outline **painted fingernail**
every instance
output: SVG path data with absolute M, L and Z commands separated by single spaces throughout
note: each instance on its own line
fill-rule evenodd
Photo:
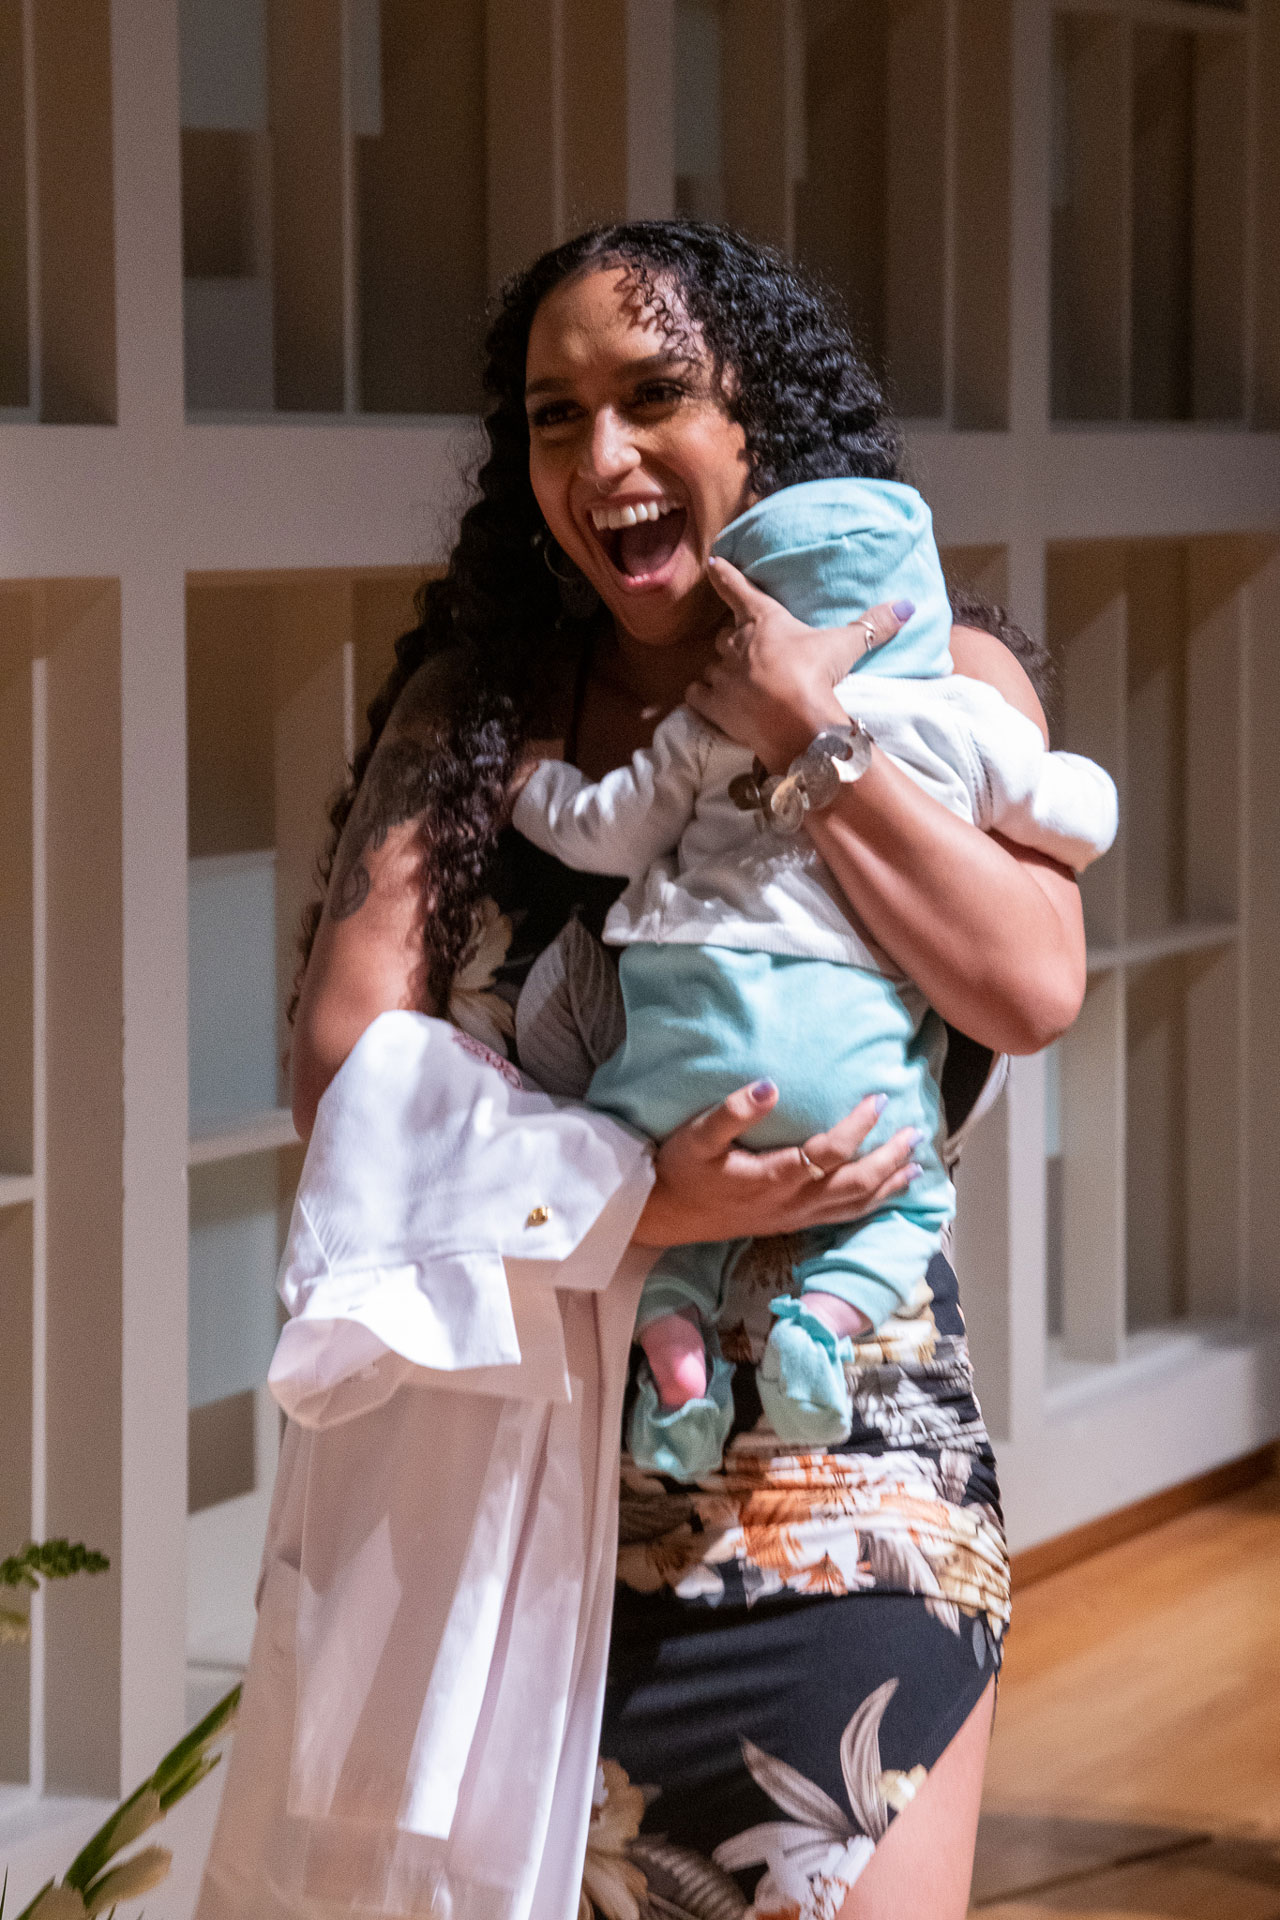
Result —
M 749 1090 L 751 1098 L 757 1103 L 763 1104 L 771 1098 L 777 1090 L 775 1083 L 766 1078 L 754 1083 Z
M 907 621 L 914 613 L 916 609 L 914 602 L 906 598 L 893 602 L 891 610 L 895 618 L 901 622 Z
M 920 1176 L 923 1170 L 918 1163 L 912 1162 L 907 1164 L 903 1170 L 908 1183 L 912 1182 Z
M 883 1112 L 888 1102 L 888 1094 L 880 1093 L 872 1096 L 872 1108 L 874 1115 L 878 1118 Z
M 907 1139 L 907 1144 L 910 1149 L 915 1149 L 929 1137 L 924 1129 L 918 1127 L 910 1130 Z

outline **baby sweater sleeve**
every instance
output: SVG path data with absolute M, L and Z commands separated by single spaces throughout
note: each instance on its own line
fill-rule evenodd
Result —
M 966 691 L 973 690 L 969 713 L 970 733 L 983 776 L 978 789 L 977 822 L 1080 872 L 1111 848 L 1118 828 L 1118 803 L 1115 785 L 1103 768 L 1079 754 L 1047 750 L 1038 727 L 990 688 L 968 681 Z
M 615 770 L 596 783 L 587 782 L 579 770 L 559 761 L 541 761 L 517 798 L 512 817 L 514 826 L 529 840 L 573 869 L 637 879 L 661 856 L 673 850 L 692 817 L 704 771 L 709 735 L 687 708 L 677 708 L 656 730 L 651 748 L 635 752 L 629 765 Z

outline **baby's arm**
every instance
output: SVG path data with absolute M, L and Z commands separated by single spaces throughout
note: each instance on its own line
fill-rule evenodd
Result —
M 1080 872 L 1111 848 L 1118 829 L 1118 805 L 1115 784 L 1102 767 L 1081 755 L 1047 749 L 1038 728 L 991 689 L 977 682 L 957 682 L 973 694 L 970 709 L 971 734 L 984 776 L 978 792 L 977 823 Z
M 1117 802 L 1114 784 L 1102 768 L 1078 755 L 1049 751 L 1039 727 L 987 684 L 957 674 L 937 681 L 850 675 L 835 691 L 843 706 L 865 724 L 874 742 L 946 806 L 1014 842 L 1079 872 L 1111 847 L 1117 828 Z
M 662 855 L 673 850 L 692 817 L 704 770 L 709 733 L 686 708 L 677 708 L 656 730 L 651 748 L 635 752 L 629 765 L 615 770 L 596 783 L 587 782 L 579 770 L 559 761 L 541 761 L 529 777 L 515 801 L 512 823 L 528 839 L 575 870 L 638 878 Z

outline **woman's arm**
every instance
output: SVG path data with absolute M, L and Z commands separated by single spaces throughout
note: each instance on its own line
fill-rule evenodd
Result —
M 389 825 L 378 842 L 367 841 L 359 853 L 364 876 L 340 904 L 341 867 L 335 865 L 335 873 L 302 983 L 291 1045 L 292 1108 L 295 1126 L 304 1140 L 311 1134 L 320 1097 L 366 1028 L 383 1012 L 398 1009 L 432 1012 L 424 997 L 420 894 L 421 857 L 417 823 L 400 821 Z
M 1070 873 L 1044 857 L 989 835 L 951 814 L 882 754 L 874 754 L 871 768 L 857 783 L 844 787 L 830 809 L 805 824 L 850 903 L 878 941 L 948 1022 L 997 1052 L 1032 1053 L 1051 1043 L 1076 1017 L 1085 989 L 1085 948 L 1078 890 Z M 697 711 L 754 751 L 771 771 L 782 772 L 821 728 L 847 722 L 833 691 L 857 648 L 843 632 L 812 633 L 721 561 L 712 574 L 736 619 L 717 662 L 687 696 Z M 1018 662 L 992 638 L 966 629 L 957 631 L 952 655 L 958 668 L 993 685 L 1044 728 L 1040 705 Z
M 383 1012 L 400 1009 L 433 1012 L 426 990 L 423 938 L 423 851 L 419 820 L 424 794 L 424 772 L 438 739 L 438 715 L 449 691 L 448 664 L 435 659 L 422 666 L 404 689 L 373 755 L 338 844 L 323 910 L 302 983 L 291 1048 L 292 1102 L 295 1125 L 303 1138 L 309 1137 L 320 1097 L 366 1028 Z

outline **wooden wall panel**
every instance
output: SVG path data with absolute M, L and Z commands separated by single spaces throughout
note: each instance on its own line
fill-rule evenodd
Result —
M 27 169 L 22 0 L 0 0 L 0 407 L 24 407 L 29 404 Z
M 115 281 L 109 0 L 43 0 L 33 9 L 36 112 L 41 418 L 50 422 L 112 422 L 116 415 Z
M 884 351 L 894 406 L 908 417 L 942 418 L 947 410 L 947 203 L 948 129 L 947 98 L 948 18 L 945 0 L 913 0 L 890 9 L 887 48 L 886 91 L 888 122 L 885 187 Z M 910 119 L 911 138 L 900 138 L 899 127 Z
M 1079 1019 L 1063 1043 L 1061 1072 L 1063 1152 L 1063 1323 L 1065 1351 L 1071 1359 L 1113 1364 L 1123 1353 L 1125 1333 L 1126 1163 L 1125 985 L 1123 973 L 1111 971 L 1092 981 Z
M 274 588 L 273 768 L 276 869 L 278 1056 L 288 1045 L 284 1014 L 298 966 L 298 933 L 303 911 L 316 896 L 315 862 L 325 839 L 326 809 L 345 778 L 350 688 L 353 673 L 351 584 L 346 578 L 307 585 Z M 288 1081 L 281 1057 L 278 1081 L 280 1103 L 288 1102 Z
M 1057 18 L 1054 29 L 1055 145 L 1052 190 L 1052 412 L 1059 419 L 1124 419 L 1129 411 L 1130 301 L 1130 200 L 1131 32 L 1126 22 L 1075 16 Z
M 119 592 L 112 583 L 52 583 L 43 590 L 44 626 L 35 643 L 48 660 L 48 1355 L 48 1528 L 109 1553 L 113 1568 L 91 1581 L 69 1582 L 46 1605 L 46 1766 L 49 1785 L 63 1791 L 116 1795 L 120 1786 L 121 1700 L 122 1341 L 123 983 L 120 714 L 121 706 Z
M 1128 728 L 1125 848 L 1126 934 L 1131 937 L 1169 927 L 1184 918 L 1186 855 L 1185 743 L 1188 730 L 1185 643 L 1187 623 L 1186 552 L 1181 542 L 1156 541 L 1135 543 L 1126 554 L 1126 589 L 1128 602 L 1126 711 Z
M 955 70 L 948 99 L 954 116 L 952 205 L 954 225 L 952 244 L 951 421 L 958 428 L 1002 429 L 1007 425 L 1010 366 L 1010 256 L 1012 83 L 1011 0 L 955 0 Z
M 17 1550 L 30 1536 L 32 1517 L 32 1331 L 33 1213 L 30 1205 L 0 1209 L 0 1406 L 0 1537 L 7 1553 Z M 0 1783 L 25 1783 L 29 1777 L 29 1717 L 31 1701 L 31 1655 L 18 1645 L 0 1646 L 3 1680 L 0 1690 Z M 27 1611 L 30 1597 L 19 1590 L 4 1588 L 0 1603 L 6 1610 Z
M 272 847 L 275 835 L 275 800 L 272 774 L 274 647 L 272 589 L 261 585 L 191 586 L 187 602 L 188 851 L 193 857 L 243 852 Z
M 722 145 L 724 172 L 724 218 L 757 239 L 789 251 L 795 242 L 794 187 L 807 171 L 804 144 L 805 54 L 800 0 L 724 0 L 723 27 Z
M 1247 293 L 1247 161 L 1248 117 L 1240 108 L 1248 96 L 1248 47 L 1242 36 L 1205 34 L 1198 38 L 1195 55 L 1192 305 L 1192 412 L 1197 419 L 1243 420 L 1245 416 L 1245 313 Z
M 15 589 L 0 596 L 0 818 L 5 822 L 6 854 L 0 865 L 0 1089 L 0 1172 L 28 1173 L 32 1170 L 33 1026 L 34 959 L 32 814 L 33 806 L 32 591 Z
M 491 289 L 561 237 L 564 223 L 563 130 L 560 108 L 562 31 L 559 0 L 486 0 L 485 78 L 486 222 L 489 285 Z
M 483 330 L 488 277 L 485 109 L 485 0 L 455 0 L 425 8 L 416 0 L 382 0 L 382 125 L 376 134 L 356 135 L 355 152 L 359 270 L 359 403 L 368 412 L 471 412 L 479 406 L 479 343 Z
M 269 90 L 272 161 L 273 296 L 276 406 L 281 410 L 342 411 L 345 399 L 344 249 L 345 157 L 344 65 L 341 0 L 273 0 L 269 12 Z
M 1183 419 L 1191 417 L 1193 401 L 1192 318 L 1193 214 L 1195 174 L 1195 44 L 1191 35 L 1138 25 L 1132 35 L 1132 263 L 1131 406 L 1134 419 Z
M 885 355 L 885 205 L 888 129 L 886 9 L 876 0 L 808 0 L 805 10 L 805 171 L 795 190 L 795 246 L 798 259 L 841 296 L 860 342 L 882 369 Z
M 1250 124 L 1252 192 L 1252 232 L 1249 237 L 1249 322 L 1251 422 L 1257 427 L 1280 430 L 1280 249 L 1273 240 L 1280 227 L 1280 0 L 1253 0 L 1254 30 L 1251 52 Z
M 1275 1226 L 1276 1195 L 1280 1192 L 1280 1072 L 1277 1067 L 1277 1008 L 1280 1004 L 1280 864 L 1273 852 L 1280 844 L 1280 779 L 1276 778 L 1275 741 L 1280 738 L 1280 664 L 1275 637 L 1280 633 L 1280 554 L 1273 543 L 1258 543 L 1258 566 L 1246 590 L 1244 604 L 1245 700 L 1246 733 L 1244 775 L 1248 826 L 1244 870 L 1243 1132 L 1247 1147 L 1245 1306 L 1255 1316 L 1280 1314 L 1280 1257 Z

